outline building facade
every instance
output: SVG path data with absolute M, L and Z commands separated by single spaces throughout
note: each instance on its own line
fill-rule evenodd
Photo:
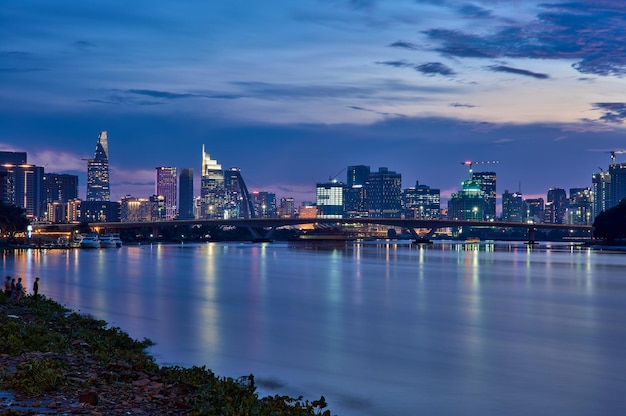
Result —
M 106 131 L 102 131 L 99 135 L 94 154 L 94 158 L 88 160 L 87 171 L 87 190 L 86 201 L 110 201 L 109 168 L 109 161 L 108 140 Z
M 565 224 L 567 216 L 567 208 L 568 204 L 567 195 L 565 189 L 559 188 L 550 188 L 547 193 L 546 213 L 544 222 L 558 224 Z
M 523 198 L 521 193 L 517 192 L 511 193 L 506 189 L 502 195 L 502 221 L 513 222 L 523 222 L 525 214 L 524 211 L 524 203 Z
M 0 152 L 0 200 L 6 204 L 19 206 L 24 209 L 28 218 L 33 219 L 40 219 L 45 217 L 46 203 L 46 197 L 43 182 L 44 172 L 44 168 L 27 163 L 27 154 L 24 152 Z
M 201 181 L 201 197 L 200 218 L 224 218 L 225 193 L 224 180 L 224 173 L 220 164 L 215 160 L 211 159 L 209 154 L 205 151 L 204 144 L 202 150 Z
M 594 219 L 593 214 L 593 194 L 590 188 L 572 188 L 569 190 L 568 211 L 568 224 L 591 225 Z
M 389 170 L 385 167 L 380 167 L 378 171 L 370 173 L 365 186 L 365 196 L 369 217 L 374 218 L 400 218 L 402 210 L 402 191 L 401 174 Z
M 255 214 L 254 205 L 239 168 L 234 167 L 224 171 L 225 203 L 224 208 L 225 218 L 255 218 Z
M 485 194 L 481 187 L 481 183 L 479 180 L 469 179 L 462 182 L 462 189 L 457 193 L 453 193 L 448 203 L 448 218 L 455 220 L 484 220 L 486 201 Z
M 194 185 L 193 168 L 184 168 L 180 170 L 179 181 L 178 217 L 178 219 L 191 219 L 195 218 L 194 201 Z
M 172 220 L 177 218 L 178 205 L 177 174 L 177 168 L 175 167 L 160 166 L 155 168 L 155 195 L 161 196 L 164 198 L 165 210 L 165 220 Z
M 332 180 L 329 182 L 316 184 L 316 198 L 317 214 L 318 218 L 343 218 L 344 214 L 344 184 L 336 180 Z
M 415 187 L 405 189 L 403 193 L 403 210 L 405 218 L 424 219 L 439 219 L 441 215 L 440 198 L 440 189 L 433 189 L 425 185 L 420 185 L 417 180 Z
M 593 205 L 592 216 L 594 219 L 603 211 L 607 210 L 610 206 L 611 200 L 610 191 L 611 177 L 609 173 L 605 171 L 601 171 L 592 175 Z
M 472 172 L 472 179 L 479 182 L 480 188 L 484 193 L 485 202 L 484 207 L 484 214 L 482 219 L 487 220 L 487 221 L 496 219 L 496 172 Z

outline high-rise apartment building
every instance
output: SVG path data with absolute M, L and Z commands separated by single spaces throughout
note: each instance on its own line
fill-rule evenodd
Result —
M 177 188 L 177 171 L 176 167 L 171 167 L 161 166 L 155 168 L 155 195 L 164 197 L 165 210 L 164 219 L 169 220 L 174 220 L 177 216 L 177 199 L 178 195 Z
M 425 185 L 420 185 L 417 180 L 415 187 L 405 189 L 403 193 L 403 205 L 405 218 L 418 219 L 439 219 L 441 214 L 440 199 L 440 189 L 433 189 Z
M 280 199 L 278 210 L 278 216 L 281 218 L 290 218 L 294 217 L 295 211 L 295 202 L 293 197 L 284 197 Z
M 367 205 L 369 217 L 374 218 L 400 218 L 402 207 L 402 193 L 401 174 L 389 170 L 385 167 L 380 167 L 378 171 L 370 173 L 365 187 Z
M 179 177 L 179 182 L 178 219 L 193 219 L 195 215 L 194 212 L 194 192 L 193 169 L 189 168 L 182 168 Z
M 611 177 L 609 173 L 605 171 L 600 171 L 602 172 L 592 174 L 593 206 L 592 218 L 594 219 L 603 211 L 607 210 L 610 206 L 611 201 L 610 192 Z
M 216 160 L 212 160 L 203 145 L 202 150 L 201 183 L 201 218 L 224 218 L 225 193 L 224 180 L 224 173 L 221 166 Z
M 347 167 L 347 179 L 346 186 L 344 190 L 344 204 L 345 216 L 349 218 L 364 218 L 369 216 L 366 200 L 366 184 L 370 174 L 370 166 L 362 165 L 356 165 Z
M 78 198 L 78 181 L 79 179 L 77 175 L 52 173 L 51 173 L 46 173 L 43 177 L 43 185 L 47 203 L 52 203 L 56 202 L 65 203 L 71 200 Z
M 274 218 L 277 216 L 276 195 L 272 193 L 264 191 L 256 191 L 251 193 L 251 198 L 254 208 L 255 214 L 254 218 Z
M 484 217 L 481 219 L 488 220 L 496 220 L 496 172 L 472 172 L 472 178 L 480 183 L 480 188 L 484 193 L 485 202 L 484 209 Z
M 502 221 L 513 222 L 523 222 L 525 214 L 524 209 L 524 202 L 522 196 L 522 194 L 517 192 L 511 193 L 506 189 L 502 195 Z
M 622 199 L 626 198 L 626 163 L 620 163 L 616 164 L 610 164 L 608 173 L 610 177 L 609 192 L 609 197 L 610 199 L 607 208 L 617 206 Z
M 109 168 L 109 161 L 108 140 L 106 131 L 102 131 L 99 135 L 94 154 L 94 158 L 88 160 L 87 173 L 87 201 L 110 201 Z
M 567 223 L 569 224 L 592 225 L 594 218 L 592 214 L 593 208 L 593 195 L 590 188 L 572 188 L 569 190 L 568 213 L 568 219 Z

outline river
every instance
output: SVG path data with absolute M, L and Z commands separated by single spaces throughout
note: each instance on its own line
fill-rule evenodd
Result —
M 262 395 L 279 393 L 315 400 L 324 395 L 333 414 L 341 416 L 372 415 L 400 416 L 409 415 L 617 415 L 626 407 L 626 253 L 594 251 L 569 245 L 543 243 L 532 248 L 522 243 L 470 244 L 447 242 L 416 246 L 400 242 L 371 242 L 338 245 L 290 243 L 213 243 L 193 245 L 145 245 L 95 250 L 20 250 L 3 252 L 3 274 L 23 277 L 29 290 L 36 275 L 41 278 L 40 292 L 72 308 L 107 321 L 138 339 L 149 338 L 157 344 L 148 350 L 161 365 L 205 365 L 219 375 L 237 377 L 254 373 Z

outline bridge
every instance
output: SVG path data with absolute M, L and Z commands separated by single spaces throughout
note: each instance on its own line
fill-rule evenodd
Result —
M 528 243 L 535 243 L 535 233 L 539 229 L 589 232 L 591 238 L 592 227 L 588 225 L 558 224 L 514 222 L 498 221 L 465 220 L 427 219 L 379 218 L 282 218 L 238 219 L 201 219 L 137 222 L 101 222 L 87 223 L 91 230 L 119 231 L 126 228 L 151 227 L 158 235 L 158 229 L 163 227 L 208 225 L 246 228 L 250 233 L 253 241 L 270 241 L 275 230 L 282 227 L 294 226 L 307 224 L 342 225 L 373 224 L 391 227 L 397 227 L 408 230 L 416 242 L 429 242 L 437 230 L 451 228 L 472 227 L 526 229 Z M 39 224 L 34 226 L 34 230 L 45 230 L 49 227 L 53 227 L 57 230 L 71 231 L 77 228 L 79 224 Z M 430 230 L 420 236 L 417 230 L 423 229 Z

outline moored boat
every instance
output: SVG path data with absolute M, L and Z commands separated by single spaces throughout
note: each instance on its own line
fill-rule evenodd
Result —
M 84 248 L 99 248 L 101 247 L 99 238 L 97 234 L 83 234 L 85 235 L 80 235 L 80 238 L 79 247 Z
M 122 247 L 122 242 L 119 236 L 119 234 L 114 233 L 110 233 L 108 234 L 104 234 L 99 236 L 100 243 L 100 247 L 103 248 L 118 248 Z

